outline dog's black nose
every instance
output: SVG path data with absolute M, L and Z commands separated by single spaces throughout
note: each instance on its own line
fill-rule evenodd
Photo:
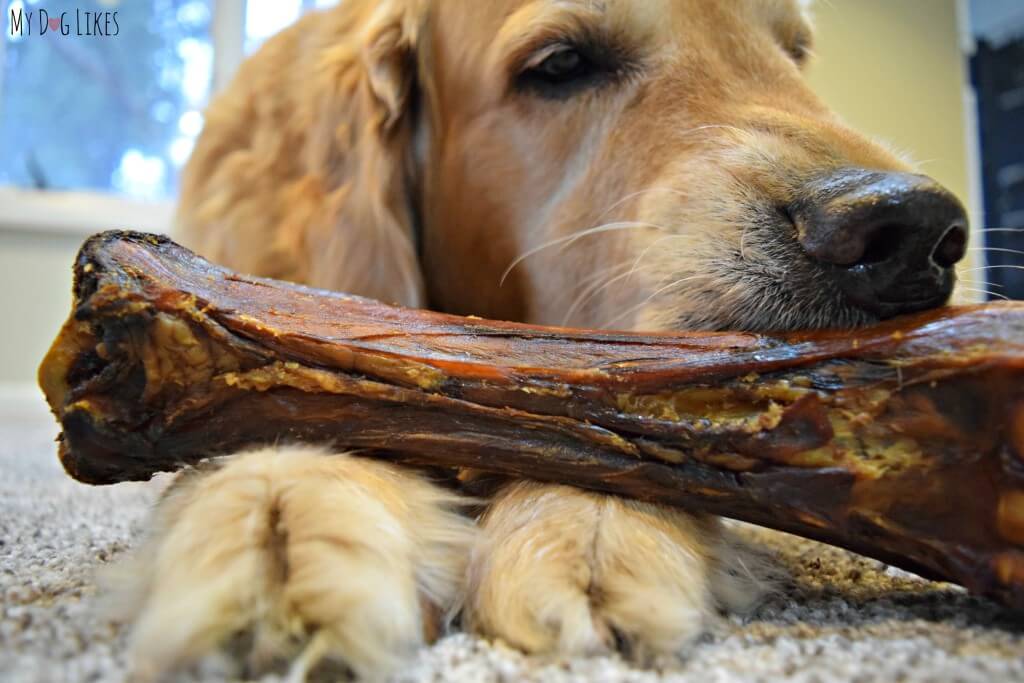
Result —
M 800 244 L 834 276 L 835 283 L 851 303 L 880 318 L 884 318 L 939 306 L 949 298 L 955 282 L 954 266 L 965 255 L 967 240 L 967 219 L 965 210 L 956 197 L 930 178 L 918 175 L 846 169 L 815 181 L 789 211 L 796 227 Z

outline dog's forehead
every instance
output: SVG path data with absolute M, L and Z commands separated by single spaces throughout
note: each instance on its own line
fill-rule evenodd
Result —
M 714 24 L 754 22 L 780 26 L 807 26 L 808 9 L 814 0 L 496 0 L 484 3 L 473 0 L 434 0 L 440 13 L 462 25 L 472 15 L 471 23 L 478 28 L 491 23 L 493 30 L 490 36 L 516 36 L 534 28 L 539 30 L 552 25 L 577 21 L 597 21 L 639 34 L 643 38 Z
M 651 59 L 651 63 L 684 65 L 691 70 L 707 59 L 719 58 L 730 61 L 755 63 L 742 65 L 744 73 L 764 72 L 782 63 L 760 59 L 761 53 L 746 49 L 752 40 L 763 41 L 768 33 L 785 45 L 809 46 L 811 33 L 799 0 L 488 0 L 429 0 L 434 3 L 431 14 L 431 71 L 436 86 L 457 100 L 497 101 L 504 91 L 502 74 L 516 73 L 529 56 L 551 44 L 593 34 L 613 39 L 626 49 Z
M 625 11 L 643 14 L 647 11 L 657 10 L 680 11 L 684 13 L 702 13 L 712 6 L 775 16 L 800 16 L 810 9 L 814 0 L 511 0 L 505 4 L 516 9 L 528 8 L 539 9 L 544 7 L 570 9 L 593 13 L 607 14 Z

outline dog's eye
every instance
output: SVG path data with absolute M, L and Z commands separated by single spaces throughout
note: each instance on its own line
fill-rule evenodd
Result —
M 792 45 L 787 47 L 786 50 L 791 59 L 799 66 L 803 66 L 807 61 L 809 56 L 810 50 L 809 46 L 803 43 L 795 43 Z
M 517 85 L 520 89 L 529 91 L 548 99 L 565 99 L 582 90 L 599 85 L 615 72 L 609 65 L 593 58 L 581 49 L 566 44 L 549 48 L 536 55 L 519 75 Z
M 543 59 L 532 71 L 534 75 L 553 83 L 560 83 L 574 79 L 586 73 L 588 66 L 584 58 L 576 49 L 566 48 L 557 51 Z
M 809 33 L 799 32 L 789 40 L 784 42 L 784 48 L 792 60 L 799 66 L 803 66 L 810 58 L 812 47 L 812 37 Z

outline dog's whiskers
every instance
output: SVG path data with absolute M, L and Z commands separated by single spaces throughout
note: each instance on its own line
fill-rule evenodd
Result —
M 695 236 L 684 234 L 671 234 L 653 241 L 643 249 L 636 259 L 632 261 L 632 266 L 627 272 L 618 274 L 602 283 L 593 285 L 580 294 L 570 307 L 563 319 L 562 325 L 567 324 L 573 315 L 586 303 L 603 290 L 619 281 L 624 279 L 628 281 L 639 269 L 641 264 L 654 247 L 666 241 L 675 241 L 689 239 Z M 614 270 L 618 270 L 628 262 L 623 262 L 603 272 L 603 274 L 609 274 Z
M 961 279 L 958 281 L 958 285 L 972 285 L 985 287 L 989 287 L 1004 288 L 1005 286 L 998 283 L 994 283 L 986 281 L 969 279 Z
M 572 303 L 562 319 L 561 324 L 566 326 L 578 310 L 582 307 L 602 290 L 620 280 L 627 279 L 633 275 L 633 270 L 629 269 L 605 280 L 595 282 L 584 288 Z M 629 262 L 616 265 L 612 270 L 620 270 L 624 267 L 629 266 Z M 609 274 L 606 270 L 603 274 Z
M 620 320 L 629 316 L 647 305 L 658 296 L 689 281 L 701 279 L 712 279 L 711 274 L 698 274 L 687 277 L 678 279 L 654 291 L 640 303 L 630 308 L 602 324 L 601 328 L 610 328 Z
M 1003 294 L 986 289 L 981 288 L 963 287 L 958 287 L 956 292 L 973 292 L 999 298 L 1007 301 L 1011 300 L 1009 297 Z
M 969 247 L 968 251 L 988 252 L 1007 253 L 1018 255 L 1024 255 L 1024 250 L 999 247 Z
M 631 275 L 635 273 L 641 263 L 652 249 L 659 244 L 666 241 L 672 241 L 696 238 L 694 235 L 682 234 L 674 234 L 662 237 L 654 241 L 646 247 L 644 249 L 635 260 L 631 271 Z
M 1008 264 L 998 264 L 994 265 L 990 265 L 968 269 L 961 271 L 963 273 L 968 273 L 981 271 L 995 269 L 1017 269 L 1024 270 L 1024 266 Z
M 677 189 L 661 186 L 655 186 L 645 189 L 636 191 L 626 195 L 611 205 L 598 216 L 599 220 L 603 218 L 627 202 L 643 195 L 655 192 L 664 192 L 686 198 L 686 194 Z
M 499 286 L 503 285 L 509 274 L 521 263 L 532 256 L 552 247 L 561 246 L 563 250 L 585 237 L 596 234 L 621 230 L 640 229 L 653 229 L 661 231 L 666 231 L 665 227 L 652 223 L 633 221 L 624 221 L 609 223 L 573 233 L 544 243 L 525 252 L 514 260 L 503 273 L 499 281 Z
M 980 234 L 989 233 L 1013 233 L 1024 232 L 1024 228 L 995 227 L 993 228 L 988 228 L 975 231 Z

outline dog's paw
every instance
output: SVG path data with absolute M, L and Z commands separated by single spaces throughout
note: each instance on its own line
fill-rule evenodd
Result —
M 637 661 L 682 653 L 704 630 L 710 617 L 719 609 L 750 608 L 762 590 L 748 562 L 734 562 L 739 547 L 724 540 L 718 519 L 695 516 L 663 507 L 563 487 L 521 482 L 512 485 L 497 497 L 481 523 L 481 531 L 470 562 L 466 614 L 470 628 L 533 653 L 588 654 L 619 650 Z
M 379 678 L 432 637 L 458 597 L 473 533 L 472 523 L 454 510 L 463 501 L 412 473 L 384 464 L 302 447 L 259 451 L 232 457 L 214 471 L 184 473 L 168 492 L 156 511 L 151 537 L 108 581 L 119 585 L 122 615 L 134 621 L 131 643 L 135 672 L 145 679 L 194 662 L 220 645 L 244 643 L 250 673 L 297 657 L 291 665 L 292 678 L 301 679 L 323 659 L 345 666 L 362 679 Z

